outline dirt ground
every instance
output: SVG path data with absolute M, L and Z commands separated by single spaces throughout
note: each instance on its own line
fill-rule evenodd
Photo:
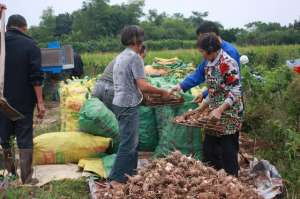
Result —
M 46 113 L 45 117 L 42 121 L 38 120 L 35 116 L 34 123 L 34 136 L 37 136 L 44 133 L 51 132 L 55 132 L 60 131 L 60 106 L 59 102 L 49 102 L 45 104 L 46 108 Z

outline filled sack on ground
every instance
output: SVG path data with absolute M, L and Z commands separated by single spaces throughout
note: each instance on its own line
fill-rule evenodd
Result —
M 82 79 L 68 80 L 67 83 L 63 82 L 61 83 L 60 88 L 60 105 L 61 127 L 61 131 L 67 132 L 70 131 L 79 131 L 78 118 L 79 120 L 79 113 L 80 109 L 86 100 L 90 97 L 90 93 L 94 85 L 95 81 L 95 79 L 91 79 L 85 78 L 87 79 Z
M 89 158 L 81 159 L 78 164 L 78 167 L 84 171 L 95 173 L 101 177 L 106 179 L 109 175 L 116 157 L 116 154 L 111 154 L 113 155 L 105 155 L 101 157 L 95 158 Z
M 86 101 L 80 110 L 79 123 L 80 130 L 83 132 L 86 132 L 94 135 L 111 138 L 115 141 L 118 137 L 118 122 L 113 112 L 105 106 L 106 105 L 97 98 L 91 98 Z
M 111 143 L 111 139 L 98 136 L 95 136 L 84 133 L 78 132 L 57 132 L 53 133 L 48 133 L 38 136 L 34 138 L 34 165 L 54 164 L 78 163 L 78 161 L 83 158 L 87 158 L 96 157 L 100 153 L 106 152 L 109 147 Z

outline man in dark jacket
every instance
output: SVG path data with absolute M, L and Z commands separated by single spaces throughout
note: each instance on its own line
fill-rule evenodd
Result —
M 35 106 L 37 106 L 37 114 L 40 119 L 42 119 L 45 113 L 45 109 L 42 94 L 42 87 L 43 75 L 40 70 L 41 64 L 41 53 L 35 42 L 30 37 L 25 34 L 27 30 L 27 24 L 25 18 L 19 15 L 13 15 L 8 19 L 7 30 L 5 37 L 6 47 L 5 70 L 4 96 L 11 105 L 25 116 L 25 118 L 14 122 L 5 117 L 4 115 L 0 114 L 0 133 L 1 143 L 4 153 L 4 161 L 5 167 L 11 174 L 16 174 L 15 166 L 13 160 L 10 139 L 12 136 L 16 136 L 17 140 L 17 144 L 19 149 L 20 159 L 21 179 L 23 183 L 33 183 L 32 176 L 33 171 L 32 167 L 33 151 L 33 115 Z

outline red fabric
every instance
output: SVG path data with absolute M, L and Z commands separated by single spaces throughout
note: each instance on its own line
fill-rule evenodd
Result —
M 229 70 L 229 66 L 225 63 L 221 63 L 220 65 L 220 69 L 221 75 L 223 75 Z
M 233 75 L 229 75 L 226 80 L 227 82 L 227 84 L 232 84 L 236 79 Z
M 300 66 L 295 66 L 293 70 L 295 70 L 293 71 L 299 74 L 300 74 Z

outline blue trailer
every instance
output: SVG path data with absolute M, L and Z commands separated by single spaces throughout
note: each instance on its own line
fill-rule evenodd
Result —
M 48 44 L 48 48 L 43 48 L 41 49 L 42 59 L 42 71 L 46 73 L 56 74 L 60 74 L 61 73 L 65 70 L 72 69 L 74 68 L 74 52 L 72 46 L 68 45 L 65 45 L 61 47 L 60 43 L 57 41 L 53 41 L 55 42 L 49 42 Z

